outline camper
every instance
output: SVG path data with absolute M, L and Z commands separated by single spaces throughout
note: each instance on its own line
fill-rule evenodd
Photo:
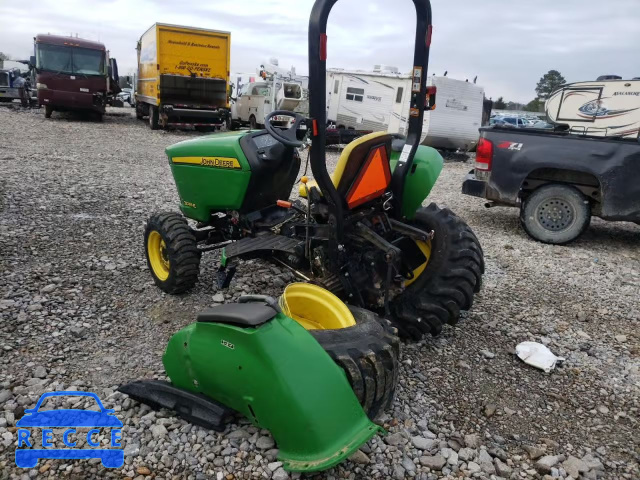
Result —
M 459 80 L 444 76 L 432 76 L 427 79 L 427 87 L 431 86 L 436 88 L 437 94 L 436 109 L 425 111 L 422 143 L 436 148 L 466 151 L 472 150 L 476 146 L 479 139 L 479 129 L 482 125 L 484 98 L 484 92 L 483 88 L 471 82 Z
M 638 138 L 640 134 L 640 80 L 624 80 L 617 76 L 608 75 L 600 77 L 595 81 L 586 81 L 567 84 L 552 93 L 545 105 L 546 115 L 552 123 L 567 126 L 572 133 L 596 136 L 605 136 L 629 138 Z
M 136 115 L 139 120 L 148 115 L 151 129 L 192 126 L 200 130 L 208 130 L 221 127 L 227 121 L 229 106 L 230 33 L 221 31 L 156 23 L 149 28 L 141 37 L 137 45 L 138 62 L 137 85 L 135 89 Z
M 408 118 L 411 89 L 411 79 L 409 75 L 400 73 L 396 67 L 376 66 L 372 72 L 350 71 L 339 69 L 329 69 L 327 75 L 327 121 L 339 129 L 353 129 L 359 131 L 385 131 L 404 135 L 408 127 Z M 482 123 L 484 92 L 482 88 L 476 84 L 443 76 L 432 76 L 427 79 L 427 87 L 434 87 L 437 94 L 436 108 L 425 111 L 422 143 L 436 148 L 470 150 L 476 145 L 479 136 L 478 131 Z
M 340 69 L 327 69 L 327 118 L 329 123 L 340 129 L 348 129 L 368 131 L 389 131 L 395 133 L 403 133 L 406 126 L 410 93 L 410 75 L 400 74 L 397 68 L 376 66 L 373 72 L 355 71 Z

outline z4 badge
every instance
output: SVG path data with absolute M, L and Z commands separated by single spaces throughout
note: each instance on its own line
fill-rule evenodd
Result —
M 506 141 L 504 141 L 498 144 L 498 148 L 512 150 L 519 151 L 523 148 L 523 143 L 519 143 Z

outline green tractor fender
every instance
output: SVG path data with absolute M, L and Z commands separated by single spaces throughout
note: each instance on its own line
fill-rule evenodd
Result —
M 198 322 L 181 329 L 170 340 L 163 358 L 165 369 L 174 386 L 191 392 L 203 394 L 243 414 L 257 426 L 270 430 L 279 448 L 279 458 L 285 469 L 295 471 L 318 471 L 332 467 L 346 458 L 377 433 L 384 430 L 368 419 L 351 388 L 343 370 L 339 368 L 313 336 L 295 321 L 263 304 L 252 303 L 224 305 L 231 310 L 227 318 L 236 318 L 245 324 L 222 323 L 230 320 L 220 320 L 220 306 L 200 313 Z M 262 315 L 263 321 L 255 321 Z
M 412 169 L 407 175 L 404 186 L 404 190 L 402 206 L 402 216 L 410 220 L 414 218 L 416 212 L 430 193 L 438 178 L 443 167 L 443 158 L 437 150 L 431 147 L 419 145 L 414 157 Z M 390 162 L 391 170 L 395 170 L 401 152 L 392 151 Z

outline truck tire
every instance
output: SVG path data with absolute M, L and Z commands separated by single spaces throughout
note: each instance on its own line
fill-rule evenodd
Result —
M 45 106 L 45 118 L 51 118 L 51 117 L 53 110 L 52 106 L 46 105 Z
M 233 120 L 230 115 L 229 115 L 226 120 L 226 127 L 228 131 L 233 131 L 237 129 L 238 127 L 237 123 L 233 121 Z
M 194 286 L 198 279 L 201 253 L 198 249 L 196 239 L 183 216 L 176 213 L 160 213 L 150 217 L 147 223 L 144 234 L 144 241 L 147 264 L 156 285 L 163 291 L 169 294 L 178 294 L 186 292 Z
M 157 130 L 159 127 L 159 112 L 157 107 L 150 104 L 149 109 L 149 125 L 152 131 L 153 130 Z
M 423 270 L 415 280 L 390 302 L 393 323 L 402 337 L 418 340 L 426 333 L 436 336 L 440 333 L 444 324 L 456 325 L 460 317 L 460 312 L 471 308 L 474 294 L 480 290 L 484 268 L 484 260 L 482 248 L 477 238 L 468 225 L 448 209 L 442 209 L 432 203 L 427 207 L 419 208 L 411 225 L 428 232 L 433 231 L 434 235 L 430 243 L 430 255 Z
M 144 116 L 144 112 L 143 103 L 138 102 L 138 103 L 135 104 L 136 116 L 136 117 L 138 120 L 142 120 Z
M 588 228 L 591 218 L 591 209 L 588 199 L 577 189 L 569 185 L 549 184 L 538 188 L 525 199 L 521 207 L 520 221 L 526 233 L 534 239 L 544 243 L 560 245 L 568 243 L 576 239 Z
M 344 371 L 355 394 L 370 419 L 374 420 L 393 404 L 399 373 L 399 340 L 394 329 L 388 323 L 369 310 L 348 306 L 356 321 L 356 325 L 341 329 L 319 330 L 309 330 L 310 333 Z
M 258 128 L 258 125 L 256 119 L 254 115 L 251 115 L 249 119 L 249 123 L 251 131 L 252 130 L 254 130 Z

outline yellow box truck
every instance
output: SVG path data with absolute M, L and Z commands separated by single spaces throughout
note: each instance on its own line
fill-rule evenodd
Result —
M 229 32 L 156 23 L 142 35 L 137 45 L 138 71 L 135 97 L 136 101 L 136 117 L 141 119 L 148 115 L 151 129 L 174 127 L 194 126 L 198 129 L 209 130 L 221 127 L 229 117 L 230 40 L 231 36 Z

